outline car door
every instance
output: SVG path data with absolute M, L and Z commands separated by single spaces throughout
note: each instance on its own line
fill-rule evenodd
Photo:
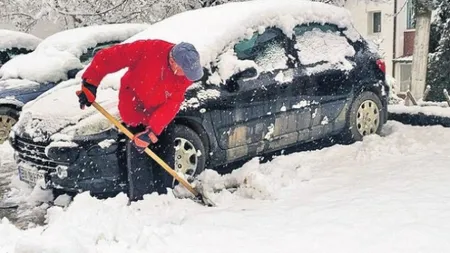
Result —
M 300 64 L 304 67 L 306 73 L 309 77 L 305 87 L 305 92 L 311 99 L 312 120 L 311 122 L 312 136 L 314 139 L 322 137 L 336 129 L 341 128 L 345 122 L 345 117 L 346 107 L 352 91 L 352 85 L 350 77 L 350 72 L 354 65 L 353 59 L 355 51 L 349 41 L 342 32 L 336 25 L 311 23 L 297 26 L 294 29 L 296 45 L 295 45 Z
M 250 66 L 226 79 L 222 85 L 221 97 L 217 108 L 211 112 L 212 121 L 219 144 L 221 148 L 228 150 L 228 160 L 232 160 L 249 155 L 255 155 L 263 151 L 270 140 L 275 129 L 275 118 L 284 112 L 279 102 L 280 94 L 285 93 L 284 89 L 289 86 L 279 84 L 276 77 L 279 71 L 287 70 L 292 63 L 287 53 L 288 39 L 280 29 L 268 27 L 262 34 L 256 34 L 251 38 L 240 41 L 232 47 L 233 53 L 237 58 L 238 64 L 244 62 Z M 231 63 L 225 62 L 231 57 L 222 57 L 218 65 L 229 68 Z M 217 72 L 224 71 L 217 67 Z

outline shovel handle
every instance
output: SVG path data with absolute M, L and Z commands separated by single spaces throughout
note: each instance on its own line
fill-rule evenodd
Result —
M 145 152 L 159 164 L 165 170 L 171 175 L 185 187 L 195 196 L 198 196 L 199 194 L 187 181 L 182 178 L 166 163 L 160 158 L 151 150 L 147 147 L 146 149 L 145 147 Z M 91 104 L 101 113 L 112 123 L 131 140 L 134 138 L 134 135 L 124 126 L 101 106 L 96 102 L 95 101 Z

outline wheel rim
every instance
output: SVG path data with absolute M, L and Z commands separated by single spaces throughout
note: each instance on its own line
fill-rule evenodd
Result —
M 379 108 L 375 102 L 371 100 L 365 100 L 360 106 L 357 111 L 356 124 L 359 133 L 364 136 L 376 133 L 380 123 L 380 112 Z
M 2 143 L 8 139 L 9 135 L 10 132 L 13 126 L 16 122 L 16 119 L 6 115 L 0 115 L 0 143 Z
M 183 138 L 176 138 L 174 143 L 175 151 L 175 171 L 185 176 L 188 182 L 192 182 L 197 169 L 198 162 L 197 151 L 194 145 L 189 141 Z

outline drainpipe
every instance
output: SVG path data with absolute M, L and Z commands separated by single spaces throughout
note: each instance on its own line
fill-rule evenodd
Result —
M 397 31 L 397 4 L 398 0 L 394 0 L 394 9 L 393 30 L 393 61 L 396 57 L 396 39 Z M 396 77 L 395 68 L 396 70 L 396 65 L 394 61 L 392 63 L 392 75 L 394 79 Z

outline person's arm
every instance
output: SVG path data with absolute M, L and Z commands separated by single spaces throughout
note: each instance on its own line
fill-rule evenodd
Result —
M 103 79 L 107 74 L 116 72 L 124 68 L 133 66 L 147 50 L 147 46 L 153 42 L 149 40 L 139 40 L 131 43 L 121 44 L 116 45 L 100 50 L 94 57 L 92 61 L 85 71 L 82 76 L 82 81 L 81 90 L 77 91 L 76 93 L 79 98 L 80 108 L 83 109 L 87 106 L 89 107 L 95 101 L 96 97 L 97 89 Z
M 182 102 L 184 101 L 184 93 L 180 92 L 177 96 L 173 96 L 172 98 L 162 105 L 158 107 L 153 112 L 147 119 L 147 125 L 146 129 L 142 132 L 136 134 L 133 138 L 133 144 L 137 149 L 141 153 L 143 153 L 146 147 L 151 143 L 157 143 L 158 139 L 157 135 L 160 135 L 166 126 L 172 121 L 179 110 Z
M 107 74 L 116 72 L 126 67 L 133 66 L 140 58 L 144 54 L 148 44 L 152 43 L 151 41 L 143 40 L 139 40 L 134 42 L 123 44 L 119 44 L 100 50 L 94 57 L 92 61 L 88 67 L 82 75 L 82 79 L 95 86 L 98 86 L 102 80 Z
M 175 117 L 179 110 L 184 99 L 184 92 L 179 92 L 178 94 L 174 94 L 167 102 L 161 105 L 154 110 L 148 119 L 147 125 L 156 135 L 160 135 L 164 129 Z

